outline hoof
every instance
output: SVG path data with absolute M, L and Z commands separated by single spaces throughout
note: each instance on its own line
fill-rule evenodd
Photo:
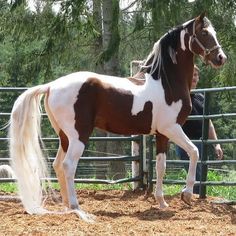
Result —
M 188 192 L 182 192 L 181 196 L 181 200 L 183 201 L 190 206 L 191 206 L 191 203 L 192 193 Z
M 163 196 L 155 196 L 156 201 L 159 203 L 159 207 L 160 209 L 164 209 L 168 207 L 169 207 L 169 206 L 164 199 Z

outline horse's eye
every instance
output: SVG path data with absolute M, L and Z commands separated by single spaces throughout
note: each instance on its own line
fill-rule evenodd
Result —
M 206 30 L 202 30 L 201 34 L 203 35 L 201 36 L 207 36 L 208 35 L 208 31 Z

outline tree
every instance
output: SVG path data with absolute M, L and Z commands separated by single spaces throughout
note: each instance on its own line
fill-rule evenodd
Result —
M 62 75 L 79 70 L 89 70 L 112 75 L 129 76 L 129 69 L 130 61 L 144 59 L 152 49 L 154 42 L 170 29 L 198 15 L 203 11 L 207 10 L 207 14 L 213 23 L 223 48 L 228 56 L 228 62 L 222 69 L 217 71 L 204 66 L 199 59 L 197 63 L 201 69 L 200 87 L 214 87 L 235 85 L 234 81 L 236 70 L 235 62 L 236 56 L 236 32 L 235 28 L 236 2 L 232 0 L 227 1 L 221 0 L 198 0 L 191 2 L 184 0 L 134 0 L 120 10 L 119 0 L 66 0 L 62 1 L 54 0 L 37 0 L 36 11 L 31 11 L 27 5 L 27 0 L 14 0 L 10 1 L 0 0 L 0 64 L 1 86 L 30 86 L 50 81 Z M 214 112 L 223 108 L 232 109 L 229 104 L 235 97 L 227 95 L 213 101 Z M 232 135 L 230 131 L 235 129 L 234 122 L 217 122 L 216 123 L 224 137 Z M 15 98 L 8 96 L 1 97 L 2 111 L 9 111 Z M 57 11 L 53 10 L 55 2 L 60 5 Z M 49 129 L 46 124 L 45 133 Z

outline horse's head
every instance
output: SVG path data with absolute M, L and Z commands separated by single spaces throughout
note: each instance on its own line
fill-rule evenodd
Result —
M 216 35 L 216 32 L 213 27 L 211 23 L 207 18 L 203 12 L 202 14 L 195 18 L 193 22 L 193 24 L 191 24 L 192 28 L 192 33 L 190 37 L 190 40 L 189 45 L 190 49 L 193 53 L 198 55 L 203 59 L 205 63 L 210 64 L 211 66 L 216 68 L 221 66 L 225 63 L 227 58 L 220 45 L 218 42 Z

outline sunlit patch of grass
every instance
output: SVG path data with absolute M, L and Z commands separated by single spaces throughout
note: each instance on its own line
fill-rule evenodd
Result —
M 207 189 L 207 195 L 212 196 L 222 197 L 229 200 L 236 200 L 236 187 L 234 186 L 208 186 Z M 236 182 L 236 171 L 229 171 L 228 174 L 223 175 L 219 175 L 216 171 L 209 171 L 208 174 L 208 180 L 211 181 L 217 181 L 232 182 Z
M 181 192 L 183 188 L 183 185 L 164 185 L 164 194 L 167 195 L 173 195 L 177 194 Z
M 17 187 L 16 183 L 0 183 L 0 191 L 11 193 L 13 193 L 17 192 Z
M 132 184 L 128 183 L 118 184 L 93 184 L 81 183 L 77 183 L 76 185 L 76 189 L 80 189 L 97 190 L 131 190 L 132 188 Z
M 81 189 L 94 190 L 132 190 L 132 183 L 105 184 L 89 183 L 76 183 L 75 186 L 77 190 Z M 236 186 L 207 186 L 207 195 L 212 196 L 221 197 L 230 200 L 236 200 Z M 217 181 L 232 182 L 236 182 L 236 171 L 231 171 L 226 174 L 221 174 L 216 171 L 208 170 L 208 181 Z M 164 195 L 174 195 L 181 192 L 184 186 L 182 185 L 168 184 L 164 184 Z M 16 183 L 0 183 L 0 191 L 12 193 L 17 192 L 17 187 Z M 183 171 L 168 173 L 165 179 L 180 180 L 186 180 L 186 173 L 183 169 Z M 51 187 L 58 190 L 60 189 L 59 184 L 55 182 L 51 183 Z

